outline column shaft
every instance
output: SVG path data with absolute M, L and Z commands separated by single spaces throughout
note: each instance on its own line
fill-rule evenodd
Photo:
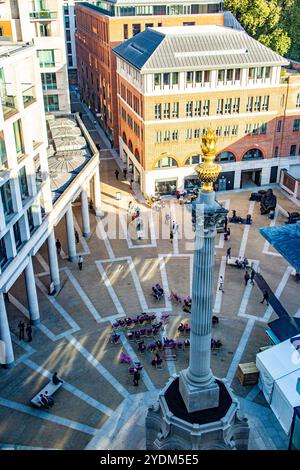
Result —
M 100 176 L 99 175 L 99 168 L 97 168 L 93 178 L 94 188 L 94 207 L 96 216 L 100 216 L 102 215 L 102 211 L 101 206 L 102 206 L 101 197 Z
M 29 261 L 24 271 L 28 304 L 30 317 L 30 323 L 34 325 L 40 322 L 39 306 L 38 303 L 36 287 L 33 266 L 32 259 L 30 255 Z
M 54 229 L 52 229 L 49 235 L 47 240 L 48 250 L 48 254 L 50 271 L 50 275 L 51 281 L 53 281 L 55 286 L 56 292 L 58 292 L 60 288 L 60 281 L 59 270 L 57 254 L 56 243 Z
M 90 235 L 90 228 L 89 211 L 88 198 L 87 193 L 87 189 L 83 188 L 81 192 L 81 206 L 82 220 L 83 236 L 85 237 L 89 237 Z
M 68 259 L 73 262 L 77 260 L 76 251 L 76 246 L 74 228 L 74 227 L 72 207 L 71 204 L 67 211 L 65 216 L 66 224 L 67 237 L 68 251 Z
M 8 368 L 13 366 L 14 360 L 14 355 L 13 351 L 11 338 L 8 321 L 5 303 L 3 293 L 0 293 L 0 364 L 4 367 Z

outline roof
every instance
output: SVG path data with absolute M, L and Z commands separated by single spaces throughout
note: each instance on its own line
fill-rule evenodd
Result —
M 269 323 L 268 324 L 272 331 L 281 343 L 282 342 L 294 336 L 300 334 L 300 318 L 285 317 L 281 317 Z
M 289 339 L 288 339 L 283 342 L 268 349 L 256 355 L 256 364 L 260 370 L 262 365 L 266 369 L 274 381 L 296 370 L 300 371 L 300 361 L 298 362 L 294 360 L 294 355 L 297 354 L 295 348 Z
M 291 224 L 280 226 L 261 228 L 260 232 L 267 241 L 287 260 L 290 265 L 294 267 L 297 272 L 300 272 L 300 221 L 295 224 Z
M 142 72 L 185 69 L 190 70 L 196 69 L 227 68 L 268 65 L 286 65 L 290 63 L 278 54 L 251 37 L 244 31 L 221 26 L 208 26 L 193 26 L 148 28 L 114 48 L 116 54 Z

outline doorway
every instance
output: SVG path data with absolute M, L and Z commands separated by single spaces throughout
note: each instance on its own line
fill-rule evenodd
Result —
M 240 188 L 246 189 L 248 188 L 250 189 L 257 186 L 261 186 L 261 181 L 262 169 L 259 169 L 255 170 L 242 170 L 241 175 L 241 181 Z

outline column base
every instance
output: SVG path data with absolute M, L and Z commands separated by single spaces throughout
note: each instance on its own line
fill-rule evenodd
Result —
M 182 370 L 179 374 L 179 390 L 188 412 L 191 413 L 198 411 L 215 408 L 219 407 L 219 387 L 215 380 L 214 380 L 209 384 L 202 387 L 200 384 L 193 383 L 188 379 L 187 374 L 187 370 Z
M 40 319 L 31 320 L 30 318 L 30 324 L 33 326 L 39 325 L 41 323 Z
M 5 369 L 10 369 L 14 367 L 15 363 L 13 362 L 12 362 L 8 364 L 1 364 L 1 367 Z
M 91 232 L 83 232 L 83 236 L 86 238 L 89 238 L 91 236 Z
M 71 262 L 76 262 L 77 260 L 77 256 L 68 256 L 68 260 Z
M 98 217 L 103 217 L 104 213 L 101 209 L 97 209 L 96 207 L 95 211 L 95 215 Z

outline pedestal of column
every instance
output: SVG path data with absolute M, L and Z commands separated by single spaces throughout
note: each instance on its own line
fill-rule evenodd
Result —
M 91 233 L 90 230 L 89 209 L 88 201 L 87 190 L 86 188 L 83 188 L 81 192 L 81 204 L 82 222 L 83 236 L 85 237 L 89 237 Z
M 99 174 L 99 170 L 98 167 L 93 177 L 94 191 L 94 205 L 95 215 L 101 217 L 103 214 L 102 208 L 101 193 L 100 178 Z
M 14 363 L 14 355 L 13 351 L 11 338 L 8 321 L 5 302 L 4 298 L 3 293 L 0 293 L 0 363 L 3 367 L 8 368 L 12 367 Z
M 40 323 L 40 318 L 38 301 L 35 280 L 33 266 L 31 257 L 29 257 L 29 261 L 24 271 L 28 304 L 30 317 L 30 323 L 33 325 Z
M 50 272 L 50 277 L 52 282 L 54 282 L 56 292 L 58 292 L 60 288 L 60 283 L 59 268 L 57 255 L 56 242 L 55 238 L 54 229 L 52 229 L 48 237 L 47 241 L 48 249 L 48 253 Z
M 76 249 L 76 245 L 74 229 L 74 224 L 73 217 L 72 206 L 70 206 L 67 211 L 65 216 L 66 226 L 67 235 L 68 253 L 68 259 L 73 262 L 77 260 Z

